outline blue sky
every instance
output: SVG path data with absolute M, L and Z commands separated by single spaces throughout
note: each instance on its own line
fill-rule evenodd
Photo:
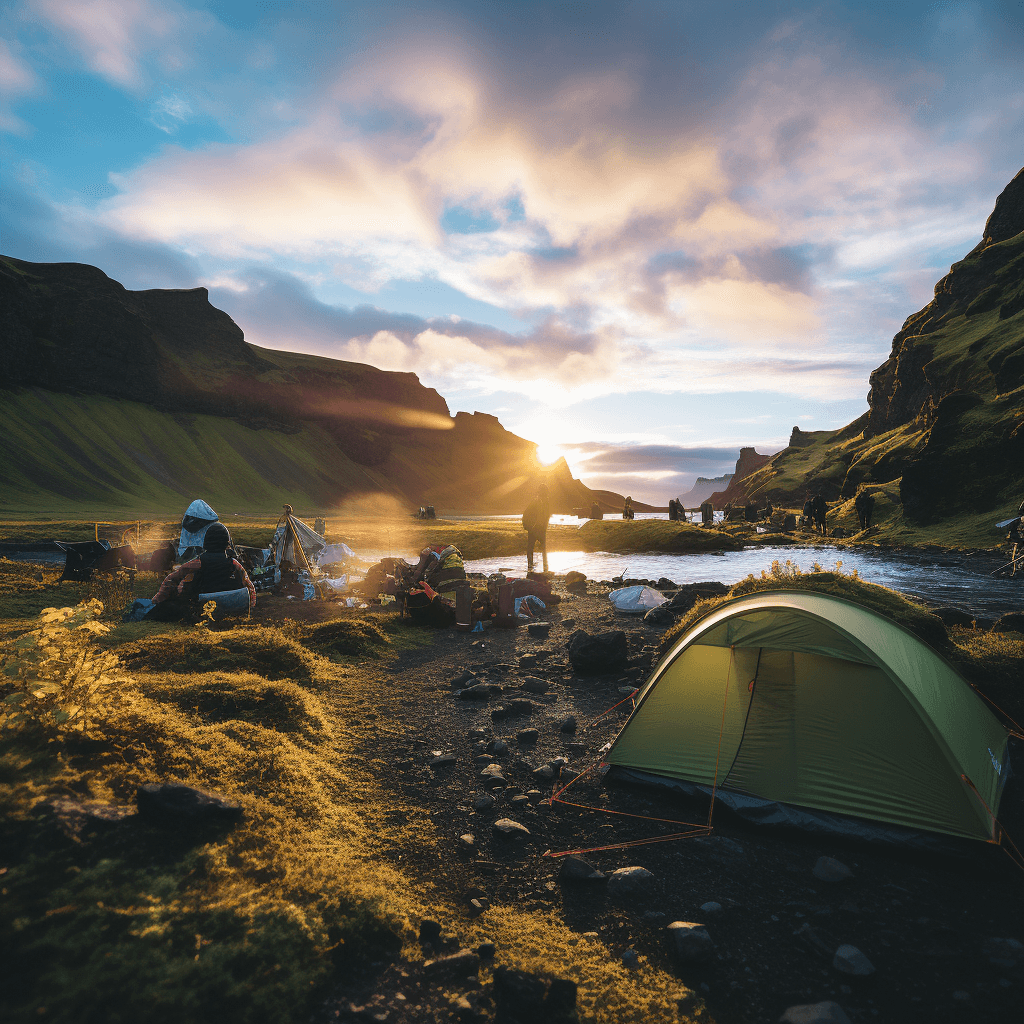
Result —
M 1024 12 L 1016 3 L 358 3 L 184 3 L 149 0 L 27 0 L 0 5 L 0 252 L 28 260 L 90 262 L 130 288 L 205 286 L 253 342 L 415 372 L 459 410 L 494 412 L 508 428 L 564 454 L 588 483 L 663 502 L 705 476 L 729 472 L 741 444 L 769 452 L 783 446 L 792 427 L 832 430 L 864 412 L 868 373 L 887 356 L 892 335 L 930 297 L 935 281 L 976 243 L 996 196 L 1022 164 Z

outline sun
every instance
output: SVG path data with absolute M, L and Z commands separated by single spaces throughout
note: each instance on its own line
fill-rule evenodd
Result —
M 561 449 L 555 445 L 547 444 L 543 444 L 537 446 L 536 455 L 539 462 L 543 465 L 550 465 L 557 461 L 562 455 Z

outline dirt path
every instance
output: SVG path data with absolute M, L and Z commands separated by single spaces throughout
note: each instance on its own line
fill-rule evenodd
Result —
M 710 1015 L 722 1024 L 777 1020 L 787 1006 L 836 999 L 852 1020 L 930 1024 L 1019 1021 L 1024 963 L 998 955 L 990 939 L 1022 938 L 1024 878 L 999 850 L 979 844 L 961 858 L 895 852 L 889 848 L 748 826 L 718 807 L 713 836 L 586 854 L 603 871 L 639 864 L 655 875 L 646 893 L 616 902 L 602 885 L 568 885 L 557 882 L 559 862 L 543 852 L 603 846 L 660 835 L 672 829 L 557 805 L 549 811 L 537 801 L 553 789 L 530 773 L 559 756 L 576 772 L 591 764 L 624 720 L 628 704 L 588 728 L 590 722 L 623 697 L 619 689 L 647 674 L 661 631 L 613 613 L 603 594 L 592 594 L 557 608 L 548 640 L 530 638 L 525 628 L 470 635 L 439 631 L 429 646 L 406 651 L 378 671 L 383 703 L 374 712 L 388 717 L 364 752 L 382 764 L 383 783 L 402 801 L 427 811 L 439 842 L 394 849 L 391 854 L 470 917 L 477 912 L 469 901 L 552 911 L 581 936 L 594 932 L 616 958 L 635 952 L 679 977 L 705 999 Z M 564 643 L 573 629 L 625 628 L 631 654 L 629 672 L 582 679 L 571 674 Z M 703 821 L 708 807 L 635 787 L 599 785 L 580 785 L 580 802 L 675 819 Z M 716 956 L 703 964 L 680 969 L 672 957 L 665 925 L 676 920 L 706 923 L 716 945 Z M 493 758 L 509 782 L 491 810 L 474 811 L 474 798 L 484 793 L 474 761 L 492 736 L 508 743 L 508 753 Z M 464 670 L 507 689 L 487 702 L 454 698 L 451 680 Z M 840 944 L 855 944 L 877 970 L 867 978 L 850 977 L 832 968 L 832 955 Z M 531 838 L 514 850 L 492 838 L 492 822 L 506 816 L 528 827 Z M 820 856 L 834 857 L 850 867 L 854 878 L 842 883 L 820 882 L 811 871 Z M 533 713 L 494 717 L 494 708 L 525 697 L 534 701 Z M 1011 784 L 1004 805 L 1007 821 L 1021 820 L 1021 800 Z M 509 692 L 530 677 L 547 682 L 547 693 Z M 474 853 L 460 852 L 458 837 L 467 832 L 477 837 Z M 538 731 L 537 743 L 517 743 L 517 731 L 532 728 Z M 559 732 L 559 723 L 571 715 L 580 723 L 575 733 Z M 439 754 L 453 754 L 454 764 L 431 764 Z M 711 901 L 722 906 L 714 912 L 700 909 Z M 486 732 L 483 740 L 471 739 L 472 729 Z

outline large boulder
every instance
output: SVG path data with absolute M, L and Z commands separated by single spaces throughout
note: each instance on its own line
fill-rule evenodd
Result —
M 178 784 L 147 784 L 139 787 L 136 800 L 140 817 L 149 824 L 171 829 L 232 825 L 242 820 L 244 813 L 239 803 L 214 793 Z
M 628 659 L 627 641 L 625 632 L 620 630 L 607 631 L 599 634 L 590 634 L 583 630 L 576 630 L 569 638 L 567 645 L 570 662 L 577 673 L 584 674 L 612 673 L 620 670 L 626 666 Z
M 713 951 L 714 945 L 709 933 L 703 924 L 691 922 L 676 921 L 668 925 L 667 930 L 673 939 L 676 953 L 682 962 L 694 962 L 707 958 Z
M 791 1006 L 783 1014 L 780 1019 L 780 1024 L 851 1024 L 849 1017 L 835 1001 L 824 1001 L 816 1004 L 807 1004 Z

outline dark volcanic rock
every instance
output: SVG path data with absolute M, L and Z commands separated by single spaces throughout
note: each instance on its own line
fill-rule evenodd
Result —
M 195 827 L 211 825 L 230 825 L 241 821 L 244 816 L 243 810 L 238 803 L 214 793 L 177 784 L 147 784 L 138 788 L 137 803 L 139 814 L 147 823 L 168 828 Z
M 584 674 L 609 673 L 620 670 L 626 666 L 628 659 L 628 651 L 626 633 L 620 630 L 614 630 L 592 635 L 583 630 L 577 630 L 572 634 L 567 643 L 570 662 L 577 673 Z
M 950 627 L 955 626 L 966 627 L 970 627 L 974 621 L 974 617 L 970 614 L 954 607 L 941 607 L 932 609 L 933 614 L 940 618 L 945 626 Z

